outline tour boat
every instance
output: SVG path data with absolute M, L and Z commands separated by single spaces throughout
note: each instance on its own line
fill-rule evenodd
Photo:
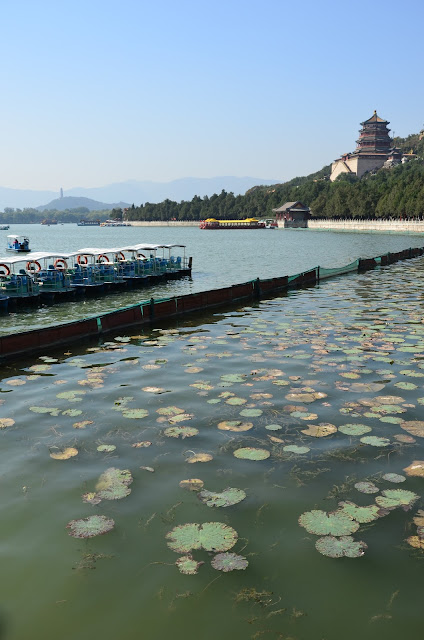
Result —
M 265 222 L 259 220 L 255 218 L 250 218 L 239 220 L 219 220 L 212 218 L 210 218 L 200 222 L 200 229 L 266 229 Z
M 4 225 L 0 225 L 0 230 L 8 230 L 10 227 L 11 226 L 6 224 Z
M 267 219 L 263 222 L 265 222 L 265 228 L 268 229 L 278 229 L 278 223 L 276 220 L 272 219 Z
M 29 239 L 27 236 L 19 235 L 8 235 L 7 238 L 7 248 L 6 246 L 7 251 L 12 251 L 18 253 L 26 253 L 30 251 L 29 244 Z
M 77 223 L 77 226 L 100 226 L 100 220 L 79 220 L 81 221 Z

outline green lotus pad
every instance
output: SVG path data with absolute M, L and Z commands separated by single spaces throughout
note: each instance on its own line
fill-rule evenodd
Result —
M 164 431 L 164 435 L 168 437 L 178 438 L 180 437 L 183 439 L 187 437 L 191 437 L 197 435 L 199 432 L 197 428 L 191 427 L 176 426 L 174 427 L 169 427 Z
M 109 453 L 114 451 L 115 449 L 116 451 L 116 446 L 114 445 L 102 444 L 97 447 L 97 451 Z
M 102 515 L 95 515 L 85 518 L 70 521 L 67 526 L 70 530 L 69 535 L 76 538 L 90 538 L 99 535 L 105 534 L 114 528 L 115 523 L 114 520 Z
M 231 553 L 220 553 L 215 556 L 211 561 L 211 565 L 214 569 L 219 570 L 223 572 L 229 572 L 235 570 L 242 570 L 246 569 L 249 563 L 245 557 L 229 552 Z
M 175 563 L 181 573 L 187 575 L 194 575 L 198 573 L 198 568 L 205 563 L 201 562 L 197 562 L 191 555 L 186 555 L 179 557 Z
M 225 374 L 221 376 L 221 380 L 224 382 L 235 383 L 241 383 L 245 381 L 247 376 L 244 374 Z
M 229 550 L 234 546 L 238 538 L 237 532 L 229 526 L 218 522 L 210 522 L 201 524 L 193 523 L 176 526 L 166 535 L 168 547 L 178 553 L 189 553 L 191 550 L 204 549 L 208 551 L 220 552 Z
M 340 510 L 330 513 L 320 510 L 313 510 L 304 513 L 300 516 L 298 522 L 303 527 L 310 533 L 317 535 L 345 536 L 355 532 L 359 527 L 359 523 L 353 520 L 345 513 Z
M 394 483 L 401 483 L 405 481 L 406 480 L 405 476 L 399 475 L 401 474 L 391 473 L 386 473 L 381 477 L 385 480 Z
M 270 424 L 265 426 L 266 429 L 272 431 L 277 431 L 282 429 L 282 426 L 278 424 Z
M 57 416 L 60 414 L 61 410 L 57 408 L 47 407 L 31 406 L 33 407 L 29 407 L 30 411 L 41 414 L 49 414 L 52 416 Z
M 249 447 L 244 447 L 246 448 L 241 448 L 234 451 L 233 454 L 236 458 L 242 459 L 253 460 L 264 460 L 270 457 L 270 452 L 264 449 Z
M 246 417 L 259 417 L 261 414 L 262 416 L 263 411 L 259 409 L 243 409 L 240 413 L 241 416 Z
M 100 499 L 113 500 L 121 499 L 127 496 L 131 493 L 129 486 L 133 481 L 133 480 L 130 470 L 121 470 L 113 467 L 108 469 L 103 473 L 102 473 L 96 486 L 97 495 Z
M 199 499 L 209 507 L 225 507 L 234 505 L 240 502 L 246 498 L 246 494 L 242 489 L 228 487 L 220 493 L 217 493 L 205 490 L 200 491 L 197 495 Z
M 418 437 L 424 437 L 424 421 L 420 421 L 416 420 L 417 421 L 405 421 L 400 424 L 401 428 L 409 433 L 413 436 Z
M 359 436 L 372 431 L 371 427 L 363 424 L 346 424 L 339 427 L 339 431 L 346 435 L 355 436 Z
M 390 441 L 388 438 L 372 436 L 365 436 L 359 439 L 363 444 L 367 444 L 371 446 L 378 447 L 385 447 L 390 445 Z
M 161 415 L 168 416 L 173 416 L 175 415 L 184 413 L 184 409 L 181 409 L 175 406 L 167 406 L 169 407 L 164 407 L 157 409 L 157 413 Z
M 305 446 L 292 445 L 288 445 L 283 447 L 283 451 L 290 453 L 299 454 L 299 455 L 308 453 L 310 450 L 310 448 Z
M 147 410 L 138 408 L 128 409 L 125 408 L 122 412 L 122 416 L 129 419 L 139 419 L 147 417 L 149 414 Z
M 334 433 L 337 432 L 337 427 L 330 423 L 321 423 L 317 425 L 310 424 L 307 429 L 302 430 L 303 434 L 318 438 L 325 437 Z
M 338 503 L 342 512 L 349 516 L 353 520 L 357 521 L 361 524 L 368 523 L 378 519 L 382 514 L 380 508 L 375 504 L 370 505 L 366 506 L 359 506 L 354 503 L 349 501 L 347 501 Z
M 56 397 L 60 399 L 66 399 L 70 402 L 79 402 L 83 399 L 77 396 L 81 395 L 85 395 L 86 391 L 82 391 L 76 390 L 78 391 L 66 391 L 56 394 Z
M 356 541 L 350 536 L 344 536 L 337 538 L 333 536 L 325 536 L 318 539 L 315 544 L 316 549 L 323 555 L 333 558 L 340 558 L 342 557 L 355 558 L 363 556 L 367 547 L 366 543 L 360 541 Z
M 382 491 L 382 496 L 377 496 L 375 500 L 380 507 L 391 510 L 401 506 L 406 511 L 410 509 L 414 503 L 419 497 L 418 495 L 410 491 L 399 489 L 389 489 Z

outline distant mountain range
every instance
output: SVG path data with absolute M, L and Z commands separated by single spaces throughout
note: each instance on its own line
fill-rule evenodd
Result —
M 99 187 L 85 188 L 74 188 L 64 191 L 64 197 L 90 198 L 103 209 L 113 208 L 115 205 L 107 203 L 117 203 L 124 202 L 137 205 L 147 202 L 156 203 L 161 202 L 167 198 L 179 202 L 183 200 L 190 200 L 196 195 L 202 197 L 220 193 L 223 189 L 236 195 L 243 194 L 249 189 L 257 185 L 271 185 L 281 181 L 274 179 L 267 179 L 248 177 L 223 176 L 210 178 L 183 178 L 168 182 L 160 182 L 131 180 Z M 64 198 L 58 199 L 58 192 L 50 191 L 22 190 L 0 187 L 0 210 L 3 211 L 5 207 L 18 208 L 37 208 L 42 210 L 46 208 L 52 208 L 52 201 L 62 200 L 62 205 L 58 209 L 67 208 L 66 206 L 62 207 Z M 73 207 L 84 206 L 91 208 L 88 204 L 73 204 Z
M 80 207 L 84 207 L 92 211 L 104 210 L 116 208 L 122 208 L 130 206 L 128 203 L 122 202 L 108 204 L 84 197 L 63 196 L 65 197 L 55 199 L 45 205 L 34 207 L 40 211 L 51 210 L 63 211 L 69 209 L 75 209 Z

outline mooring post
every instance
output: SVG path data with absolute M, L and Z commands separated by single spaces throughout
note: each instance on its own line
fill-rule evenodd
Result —
M 192 268 L 192 257 L 189 257 L 188 264 L 188 269 L 191 270 Z
M 150 301 L 150 321 L 153 321 L 154 319 L 155 312 L 154 311 L 154 307 L 155 301 L 154 303 L 154 298 L 151 298 Z
M 260 280 L 258 276 L 254 282 L 254 296 L 256 299 L 260 299 L 261 293 L 260 284 Z

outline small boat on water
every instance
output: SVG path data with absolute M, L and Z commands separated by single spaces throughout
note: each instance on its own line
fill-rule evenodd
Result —
M 131 223 L 127 222 L 112 220 L 107 220 L 99 225 L 102 227 L 128 227 L 132 226 Z
M 265 224 L 265 228 L 268 229 L 278 229 L 278 222 L 274 219 L 266 219 L 264 220 Z
M 10 227 L 10 225 L 6 225 L 8 224 L 4 225 L 0 225 L 0 230 L 8 230 Z
M 264 229 L 266 228 L 264 220 L 263 222 L 255 218 L 249 218 L 241 220 L 219 220 L 212 218 L 210 218 L 200 222 L 199 228 L 204 229 Z
M 81 221 L 77 223 L 77 226 L 100 226 L 100 220 L 79 220 Z
M 20 253 L 27 253 L 31 251 L 29 247 L 29 237 L 22 235 L 7 235 L 7 245 L 6 250 L 11 252 Z

